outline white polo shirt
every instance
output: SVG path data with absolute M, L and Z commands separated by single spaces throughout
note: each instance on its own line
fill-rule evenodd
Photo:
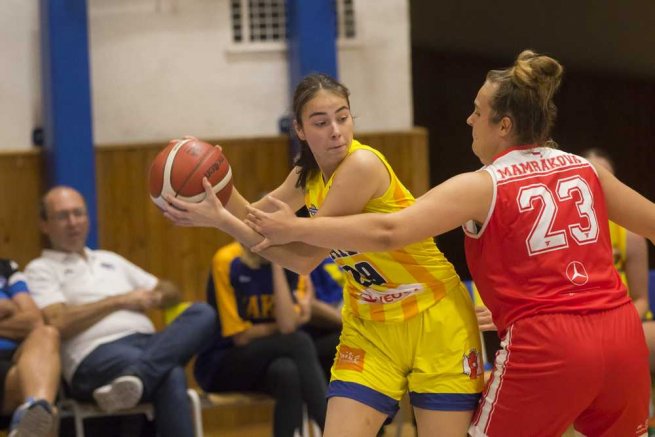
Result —
M 25 270 L 28 286 L 35 301 L 41 309 L 57 303 L 77 305 L 95 302 L 111 296 L 120 295 L 139 288 L 153 289 L 158 282 L 157 278 L 117 254 L 112 252 L 85 248 L 86 259 L 78 254 L 51 250 L 44 250 L 41 257 L 30 262 Z M 99 345 L 136 333 L 154 333 L 154 326 L 145 314 L 136 311 L 118 310 L 108 315 L 81 333 L 62 342 L 62 371 L 69 384 L 77 367 L 83 359 Z

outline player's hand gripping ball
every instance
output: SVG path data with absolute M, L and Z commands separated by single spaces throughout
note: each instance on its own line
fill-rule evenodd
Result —
M 190 202 L 198 203 L 205 199 L 206 194 L 202 184 L 202 179 L 206 177 L 220 201 L 224 204 L 229 200 L 233 188 L 231 167 L 220 148 L 192 137 L 171 140 L 167 146 L 157 155 L 151 165 L 149 176 L 149 193 L 152 201 L 162 209 L 167 203 L 164 197 L 166 195 Z

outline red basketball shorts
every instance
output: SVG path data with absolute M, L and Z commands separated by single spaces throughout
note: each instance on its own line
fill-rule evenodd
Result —
M 497 353 L 495 367 L 486 387 L 469 431 L 472 436 L 508 437 L 531 436 L 561 436 L 572 423 L 578 431 L 587 436 L 618 436 L 625 437 L 646 435 L 650 389 L 648 353 L 640 320 L 632 303 L 611 310 L 584 315 L 572 314 L 546 314 L 519 320 L 508 329 L 503 340 L 501 350 Z

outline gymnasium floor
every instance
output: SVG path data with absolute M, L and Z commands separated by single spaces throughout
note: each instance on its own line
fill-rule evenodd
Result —
M 223 429 L 206 430 L 205 437 L 271 437 L 271 431 L 270 424 L 266 423 L 252 425 L 241 426 L 237 429 L 231 429 L 227 428 Z M 405 424 L 403 427 L 401 437 L 416 437 L 414 427 L 410 424 Z M 384 437 L 396 437 L 397 428 L 395 424 L 390 424 L 385 430 Z

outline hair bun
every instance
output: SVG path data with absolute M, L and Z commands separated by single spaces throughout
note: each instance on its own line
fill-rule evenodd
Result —
M 553 93 L 559 86 L 563 73 L 563 67 L 558 61 L 548 56 L 538 54 L 531 50 L 524 50 L 519 55 L 512 69 L 512 76 L 514 81 L 519 84 L 533 88 L 539 88 L 544 85 L 552 90 Z

